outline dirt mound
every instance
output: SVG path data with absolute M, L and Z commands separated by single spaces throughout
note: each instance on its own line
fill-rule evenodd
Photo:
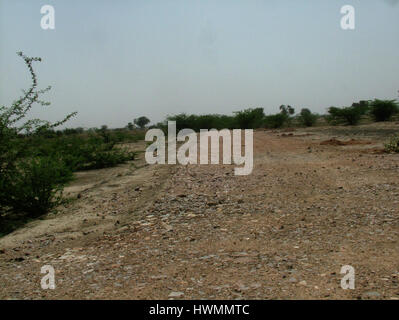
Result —
M 360 145 L 371 144 L 371 142 L 367 141 L 362 141 L 354 139 L 352 139 L 348 141 L 342 141 L 335 138 L 331 138 L 331 139 L 321 142 L 320 145 L 327 145 L 336 146 L 355 145 Z

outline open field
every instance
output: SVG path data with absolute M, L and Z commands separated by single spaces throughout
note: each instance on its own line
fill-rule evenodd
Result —
M 233 176 L 234 166 L 217 165 L 165 166 L 146 166 L 142 152 L 137 161 L 112 168 L 77 173 L 76 180 L 65 189 L 65 194 L 73 200 L 53 214 L 44 217 L 0 239 L 0 298 L 55 299 L 165 299 L 172 298 L 195 299 L 399 299 L 399 154 L 385 154 L 380 151 L 389 135 L 399 131 L 399 122 L 347 127 L 320 127 L 304 129 L 267 131 L 259 130 L 254 133 L 254 170 L 250 176 Z M 56 270 L 56 290 L 42 290 L 40 286 L 40 267 L 51 264 Z M 343 290 L 340 285 L 341 277 L 340 270 L 343 265 L 354 266 L 356 274 L 356 290 Z M 130 144 L 133 150 L 145 150 L 145 142 Z

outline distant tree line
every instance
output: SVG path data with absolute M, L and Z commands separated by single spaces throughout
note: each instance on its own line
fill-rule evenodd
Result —
M 316 125 L 320 118 L 332 125 L 357 125 L 362 118 L 377 122 L 391 120 L 393 116 L 399 113 L 399 106 L 397 100 L 382 100 L 377 99 L 368 101 L 364 100 L 352 104 L 351 106 L 339 108 L 335 107 L 329 107 L 327 115 L 321 115 L 312 112 L 307 108 L 302 108 L 299 113 L 295 116 L 295 109 L 289 105 L 281 105 L 278 112 L 274 114 L 266 115 L 263 108 L 250 108 L 235 112 L 231 115 L 210 114 L 200 115 L 189 114 L 183 113 L 170 116 L 163 122 L 161 122 L 151 127 L 156 127 L 166 129 L 167 121 L 176 121 L 177 129 L 190 128 L 196 131 L 203 129 L 255 129 L 259 128 L 274 129 L 292 126 L 297 126 L 310 127 Z
M 46 134 L 55 134 L 59 135 L 64 134 L 80 134 L 84 132 L 122 132 L 126 130 L 132 131 L 143 130 L 147 128 L 159 128 L 166 130 L 168 121 L 176 121 L 177 129 L 191 128 L 195 131 L 202 129 L 257 129 L 259 128 L 272 129 L 294 126 L 310 127 L 315 126 L 318 122 L 333 125 L 357 125 L 362 119 L 379 122 L 391 120 L 393 116 L 399 113 L 399 106 L 397 100 L 363 100 L 354 103 L 348 107 L 330 107 L 325 115 L 314 113 L 308 108 L 302 108 L 299 113 L 295 114 L 295 109 L 289 105 L 281 105 L 278 112 L 274 114 L 265 114 L 264 109 L 260 107 L 254 108 L 249 108 L 234 112 L 232 115 L 212 114 L 207 114 L 199 115 L 183 113 L 167 116 L 165 121 L 149 126 L 150 119 L 145 116 L 139 117 L 128 123 L 125 128 L 109 129 L 105 124 L 100 128 L 92 128 L 88 129 L 80 128 L 69 128 Z

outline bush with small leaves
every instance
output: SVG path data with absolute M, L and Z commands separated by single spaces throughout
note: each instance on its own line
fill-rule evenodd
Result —
M 135 119 L 134 120 L 134 124 L 138 126 L 140 129 L 144 129 L 147 124 L 151 122 L 150 121 L 147 117 L 143 116 L 140 117 Z
M 292 117 L 295 113 L 295 109 L 289 105 L 288 106 L 284 105 L 279 106 L 280 112 L 276 114 L 264 116 L 263 121 L 263 126 L 267 128 L 274 129 L 280 128 L 284 126 L 285 125 L 290 125 L 291 123 Z
M 272 129 L 282 128 L 287 121 L 288 117 L 288 115 L 282 113 L 278 113 L 273 115 L 268 115 L 264 117 L 264 126 L 267 128 Z
M 25 120 L 28 113 L 36 103 L 45 107 L 51 103 L 40 100 L 40 96 L 50 90 L 50 86 L 44 89 L 37 89 L 37 77 L 33 67 L 33 62 L 41 61 L 40 58 L 27 57 L 21 52 L 16 53 L 23 59 L 30 73 L 31 79 L 31 84 L 28 90 L 23 91 L 23 95 L 9 106 L 0 106 L 0 229 L 4 229 L 5 215 L 9 216 L 18 211 L 23 211 L 27 214 L 32 215 L 43 214 L 53 206 L 53 197 L 63 186 L 69 175 L 69 171 L 61 159 L 52 157 L 48 158 L 37 158 L 30 154 L 30 141 L 27 137 L 36 135 L 45 140 L 45 136 L 54 136 L 53 129 L 64 123 L 77 113 L 71 113 L 59 122 L 53 123 L 38 119 Z
M 399 134 L 390 139 L 385 145 L 385 151 L 389 153 L 399 153 Z
M 304 126 L 309 127 L 313 126 L 316 123 L 319 116 L 316 114 L 312 113 L 309 109 L 305 108 L 303 109 L 302 109 L 298 117 L 299 122 Z
M 217 130 L 226 129 L 231 129 L 236 128 L 237 125 L 235 117 L 224 115 L 215 114 L 195 115 L 188 115 L 183 113 L 172 116 L 168 116 L 166 121 L 158 123 L 154 126 L 166 132 L 167 132 L 167 121 L 174 121 L 176 122 L 176 127 L 178 131 L 188 128 L 193 130 L 197 132 L 201 129 L 219 129 Z
M 242 129 L 255 129 L 261 127 L 263 123 L 264 117 L 264 112 L 263 108 L 253 108 L 255 109 L 249 108 L 251 109 L 246 109 L 242 111 L 235 112 L 235 119 L 234 119 L 237 125 L 237 128 Z
M 376 99 L 370 103 L 370 113 L 376 122 L 377 121 L 388 121 L 395 114 L 399 112 L 398 102 L 395 100 L 382 100 Z
M 41 158 L 25 159 L 20 161 L 15 172 L 7 178 L 7 187 L 8 193 L 6 205 L 13 209 L 13 211 L 26 213 L 30 217 L 36 217 L 46 213 L 55 206 L 59 204 L 61 200 L 61 193 L 65 184 L 72 179 L 72 170 L 64 164 L 64 162 L 53 157 L 39 157 Z
M 344 108 L 330 107 L 328 110 L 329 115 L 327 117 L 327 121 L 334 125 L 344 124 L 345 125 L 354 125 L 358 124 L 361 118 L 365 113 L 365 111 L 363 108 L 355 106 L 350 106 L 352 107 L 342 107 Z

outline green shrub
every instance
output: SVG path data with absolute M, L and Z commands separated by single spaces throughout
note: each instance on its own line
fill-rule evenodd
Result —
M 214 114 L 198 115 L 188 115 L 183 113 L 176 115 L 167 117 L 167 121 L 176 121 L 176 127 L 177 131 L 184 129 L 189 128 L 197 132 L 201 129 L 219 129 L 217 130 L 226 129 L 232 129 L 236 127 L 235 118 L 231 116 Z M 156 127 L 161 129 L 165 132 L 167 132 L 167 123 L 163 122 L 157 124 Z
M 36 136 L 46 139 L 56 136 L 54 129 L 64 123 L 77 113 L 72 113 L 59 122 L 53 123 L 38 119 L 32 119 L 26 120 L 26 116 L 35 103 L 47 107 L 50 103 L 39 100 L 41 95 L 49 91 L 51 87 L 43 89 L 37 89 L 37 77 L 33 68 L 33 62 L 41 61 L 40 58 L 27 57 L 21 52 L 16 53 L 23 59 L 30 73 L 31 79 L 31 84 L 28 90 L 23 91 L 23 95 L 12 103 L 10 107 L 0 105 L 0 229 L 3 230 L 3 224 L 7 218 L 13 217 L 17 211 L 24 211 L 25 214 L 34 216 L 45 213 L 55 203 L 54 196 L 59 191 L 70 176 L 70 170 L 65 166 L 64 162 L 56 157 L 38 158 L 30 154 L 31 148 L 29 136 Z
M 399 153 L 399 135 L 398 135 L 391 138 L 390 141 L 385 144 L 385 151 L 391 153 Z
M 309 109 L 305 108 L 303 109 L 302 109 L 298 118 L 299 122 L 304 126 L 309 127 L 313 126 L 317 121 L 318 117 L 318 115 L 311 112 Z
M 111 141 L 117 143 L 132 142 L 136 142 L 142 140 L 144 140 L 145 136 L 145 131 L 143 130 L 133 130 L 135 129 L 129 130 L 120 129 L 116 129 L 111 132 Z
M 277 114 L 264 116 L 264 125 L 266 128 L 275 129 L 283 127 L 283 126 L 286 122 L 288 118 L 289 117 L 285 114 L 279 113 Z
M 54 139 L 44 139 L 39 136 L 30 137 L 31 153 L 38 157 L 49 157 L 56 154 L 72 171 L 76 171 L 112 167 L 118 164 L 134 159 L 136 153 L 129 152 L 123 148 L 116 147 L 114 142 L 105 142 L 113 139 L 105 139 L 103 135 L 92 134 L 86 137 L 80 137 L 75 135 L 71 135 L 62 137 L 58 137 Z
M 40 157 L 42 158 L 25 159 L 19 162 L 16 170 L 12 172 L 6 177 L 7 189 L 7 196 L 6 205 L 16 212 L 21 212 L 25 213 L 30 217 L 36 217 L 46 213 L 55 206 L 59 204 L 60 198 L 59 193 L 62 192 L 64 185 L 72 179 L 72 170 L 66 166 L 62 160 L 51 157 Z
M 399 112 L 398 103 L 396 100 L 382 100 L 376 99 L 370 103 L 370 113 L 375 120 L 376 121 L 388 121 L 395 114 Z
M 249 108 L 251 109 L 246 109 L 242 111 L 235 112 L 235 121 L 237 125 L 237 128 L 242 129 L 252 129 L 259 128 L 262 126 L 264 119 L 264 112 L 263 108 L 254 108 L 256 109 Z
M 291 117 L 295 112 L 292 107 L 284 105 L 280 107 L 280 113 L 273 115 L 265 116 L 263 108 L 251 108 L 235 112 L 233 116 L 215 114 L 197 115 L 188 115 L 184 113 L 167 117 L 167 121 L 176 121 L 176 127 L 177 131 L 187 128 L 192 129 L 197 132 L 201 129 L 215 129 L 219 130 L 224 129 L 255 129 L 263 127 L 274 128 L 279 128 L 286 124 L 290 124 Z M 166 121 L 153 126 L 162 129 L 165 133 L 167 130 L 167 125 Z
M 350 125 L 354 125 L 358 124 L 361 118 L 365 113 L 367 111 L 362 107 L 356 106 L 353 106 L 349 107 L 345 107 L 341 108 L 331 107 L 328 110 L 329 116 L 328 114 L 327 121 L 334 125 L 341 124 Z
M 134 124 L 140 128 L 140 129 L 144 129 L 147 124 L 151 122 L 150 121 L 147 117 L 143 116 L 140 117 L 135 119 L 134 120 Z
M 272 115 L 268 115 L 263 118 L 263 126 L 267 128 L 274 129 L 280 128 L 284 126 L 285 125 L 289 125 L 291 124 L 292 116 L 295 112 L 294 108 L 290 106 L 281 105 L 280 108 L 280 112 L 276 114 Z
M 119 164 L 124 163 L 130 160 L 134 160 L 135 156 L 135 153 L 126 151 L 127 150 L 121 149 L 106 150 L 98 148 L 87 155 L 86 162 L 79 167 L 78 166 L 78 170 L 100 169 L 102 168 L 113 167 Z

